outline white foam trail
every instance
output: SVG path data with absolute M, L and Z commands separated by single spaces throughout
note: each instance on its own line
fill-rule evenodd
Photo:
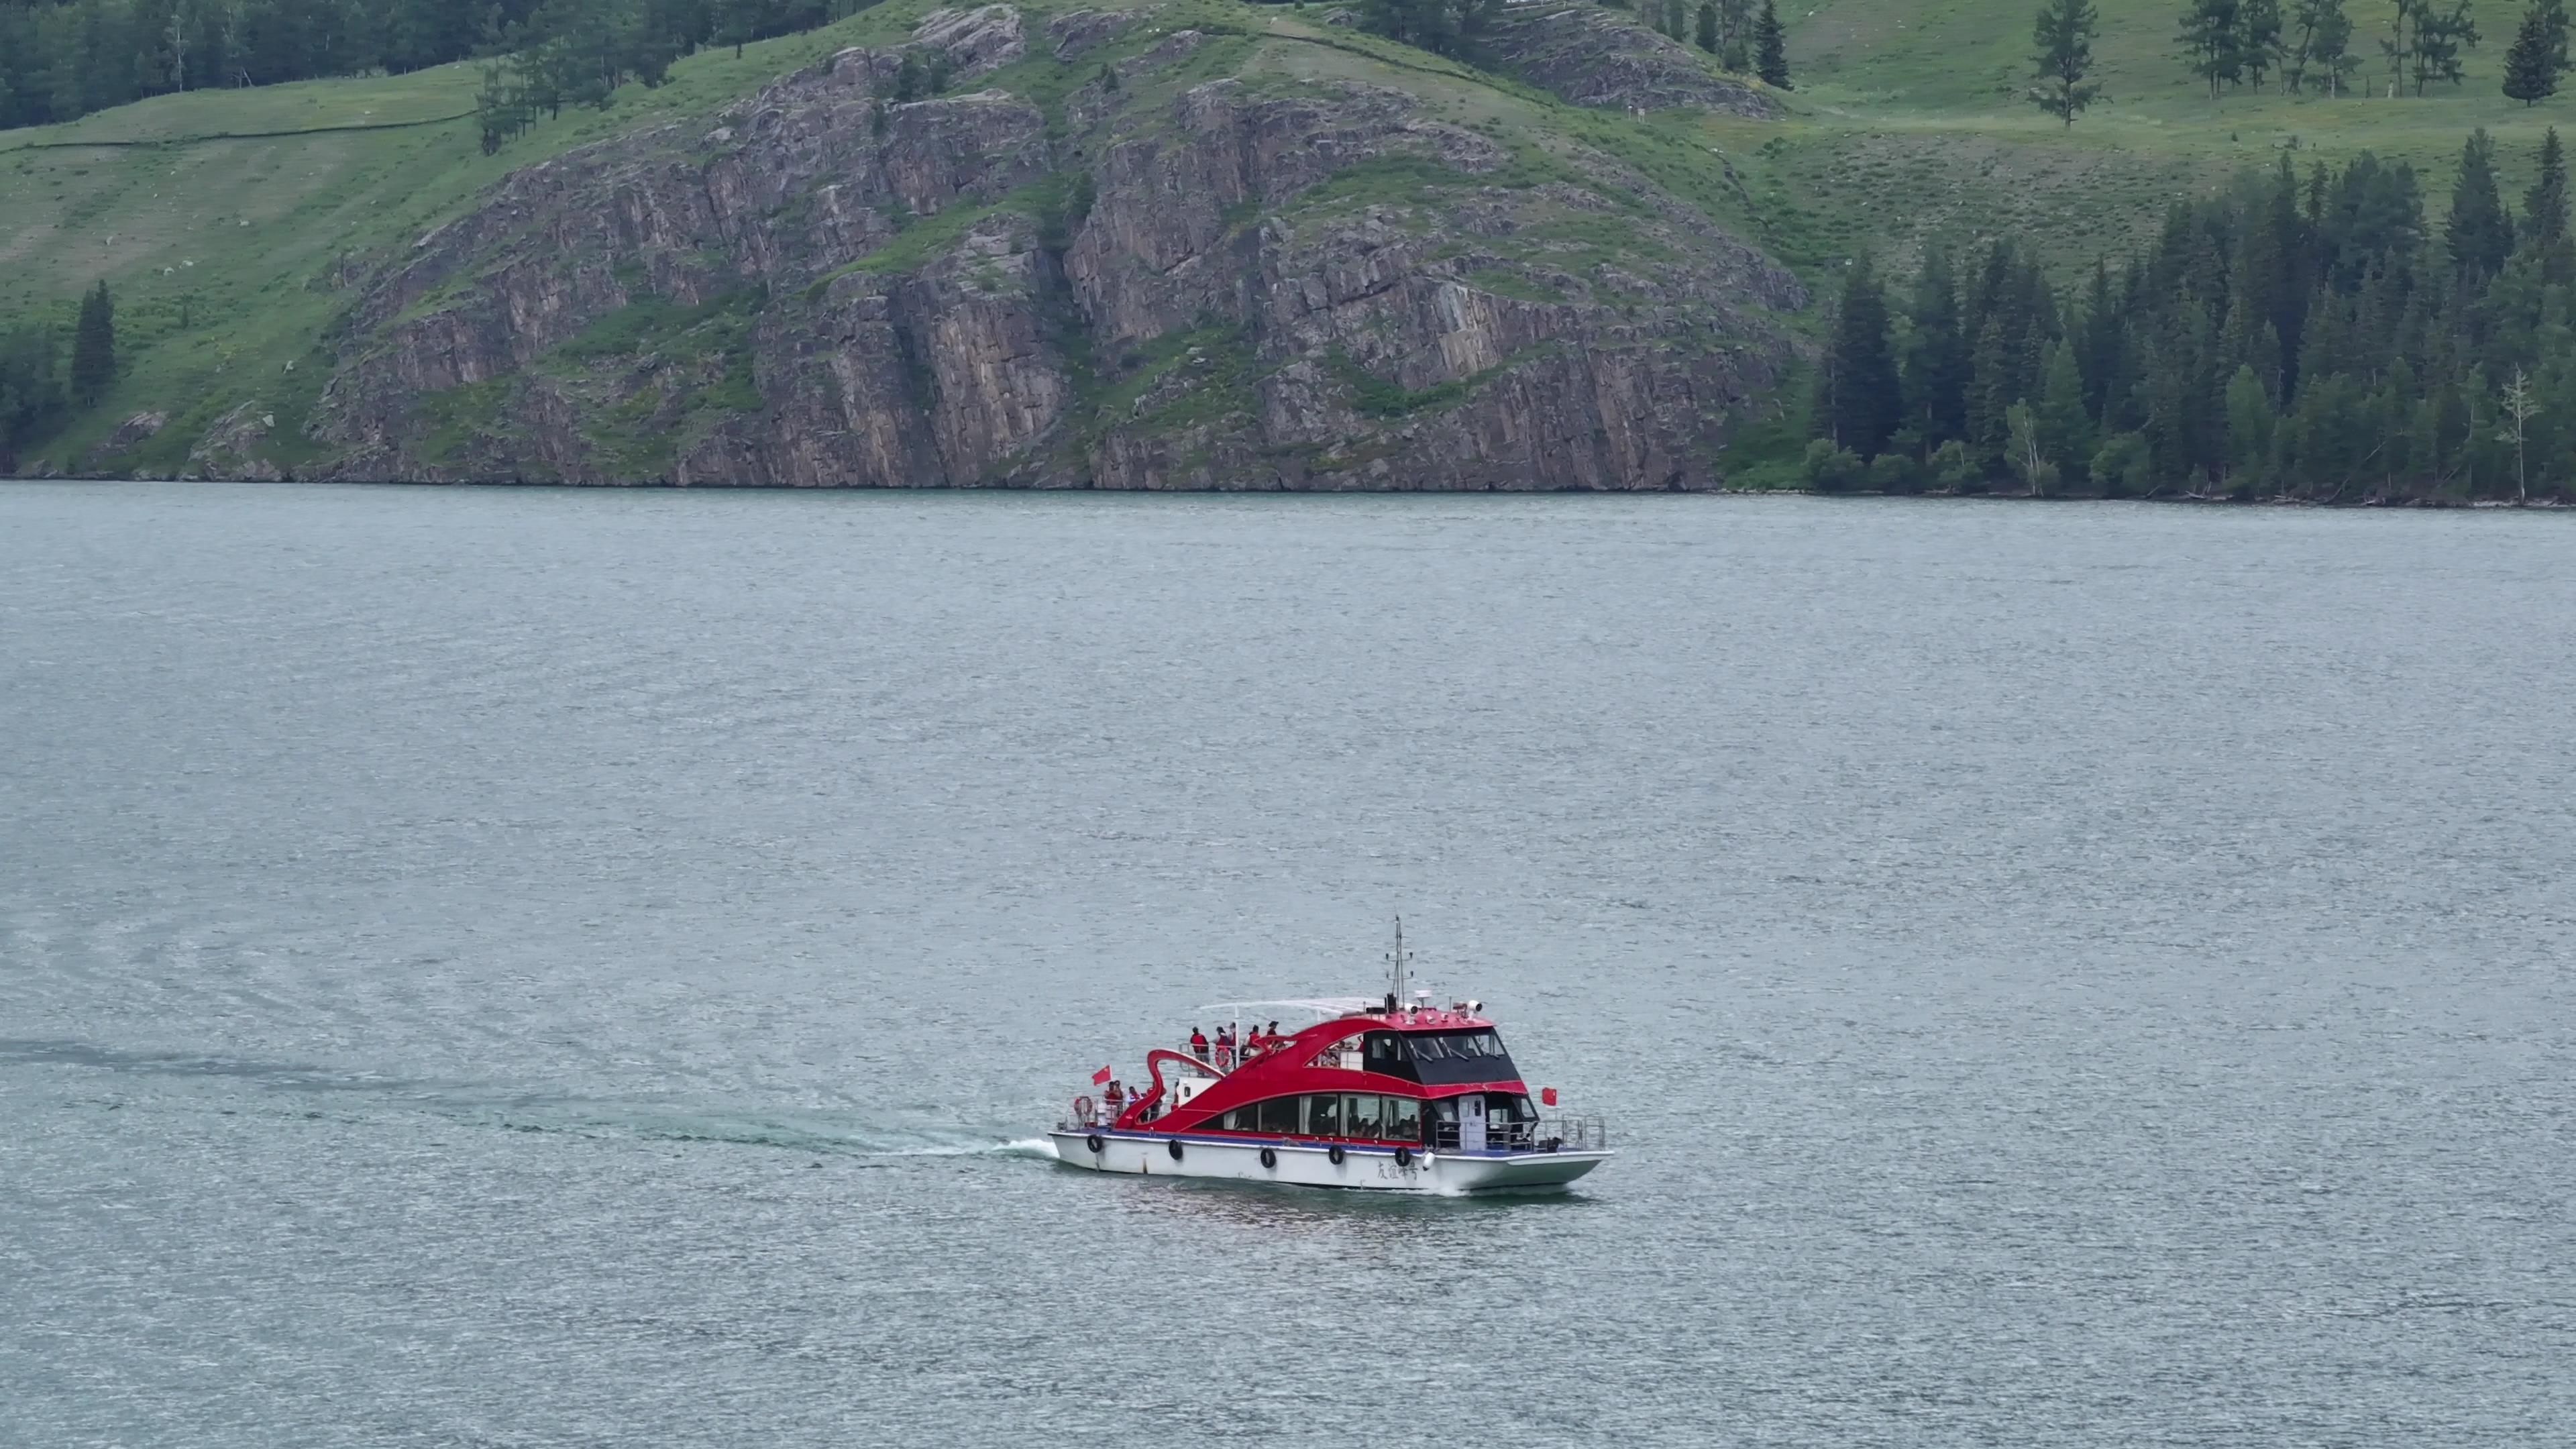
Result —
M 1052 1159 L 1055 1155 L 1051 1142 L 1042 1138 L 1028 1138 L 999 1142 L 985 1142 L 965 1144 L 944 1144 L 862 1151 L 857 1155 L 879 1157 L 948 1157 L 986 1155 L 1034 1156 Z

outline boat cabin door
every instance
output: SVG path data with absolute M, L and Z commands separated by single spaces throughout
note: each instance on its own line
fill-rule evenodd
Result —
M 1480 1092 L 1467 1094 L 1459 1099 L 1459 1147 L 1462 1152 L 1481 1153 L 1487 1150 L 1487 1125 L 1485 1096 Z

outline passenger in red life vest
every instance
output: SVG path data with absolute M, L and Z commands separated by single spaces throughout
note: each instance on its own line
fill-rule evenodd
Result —
M 1231 1069 L 1233 1064 L 1235 1040 L 1230 1027 L 1221 1027 L 1216 1040 L 1216 1065 L 1221 1069 Z
M 1200 1029 L 1194 1027 L 1190 1039 L 1190 1046 L 1193 1056 L 1202 1061 L 1209 1060 L 1209 1040 Z
M 1125 1098 L 1125 1093 L 1121 1082 L 1114 1078 L 1104 1089 L 1104 1108 L 1109 1119 L 1113 1124 L 1121 1113 Z

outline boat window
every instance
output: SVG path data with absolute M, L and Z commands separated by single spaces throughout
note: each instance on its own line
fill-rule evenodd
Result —
M 1381 1115 L 1381 1098 L 1373 1094 L 1345 1096 L 1343 1111 L 1343 1129 L 1346 1136 L 1374 1138 L 1380 1135 Z
M 1412 1059 L 1409 1075 L 1426 1084 L 1439 1085 L 1497 1081 L 1517 1078 L 1518 1074 L 1494 1029 L 1481 1028 L 1454 1031 L 1413 1033 L 1404 1038 Z
M 1293 1134 L 1299 1131 L 1299 1116 L 1300 1098 L 1292 1095 L 1265 1100 L 1258 1105 L 1258 1129 L 1264 1133 Z
M 1415 1060 L 1434 1060 L 1454 1058 L 1501 1057 L 1506 1055 L 1496 1032 L 1490 1029 L 1415 1034 L 1409 1042 Z
M 1229 1110 L 1224 1114 L 1221 1125 L 1225 1130 L 1242 1131 L 1256 1130 L 1256 1109 L 1252 1106 L 1248 1105 Z
M 1412 1098 L 1388 1097 L 1384 1099 L 1385 1105 L 1382 1134 L 1387 1139 L 1406 1142 L 1418 1141 L 1421 1136 L 1420 1103 Z
M 1338 1094 L 1321 1094 L 1306 1097 L 1307 1115 L 1305 1133 L 1326 1136 L 1340 1135 L 1340 1111 L 1341 1099 Z

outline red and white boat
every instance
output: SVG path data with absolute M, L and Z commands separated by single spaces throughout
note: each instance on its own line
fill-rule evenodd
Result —
M 1561 1190 L 1611 1157 L 1599 1118 L 1541 1114 L 1480 1001 L 1430 1005 L 1428 992 L 1406 992 L 1406 958 L 1399 921 L 1390 990 L 1383 997 L 1240 1003 L 1205 1009 L 1225 1013 L 1280 1011 L 1318 1019 L 1241 1053 L 1219 1044 L 1147 1052 L 1148 1084 L 1131 1099 L 1104 1106 L 1083 1095 L 1050 1135 L 1060 1162 L 1094 1171 L 1443 1194 Z M 1552 1087 L 1540 1093 L 1544 1106 L 1556 1105 Z

